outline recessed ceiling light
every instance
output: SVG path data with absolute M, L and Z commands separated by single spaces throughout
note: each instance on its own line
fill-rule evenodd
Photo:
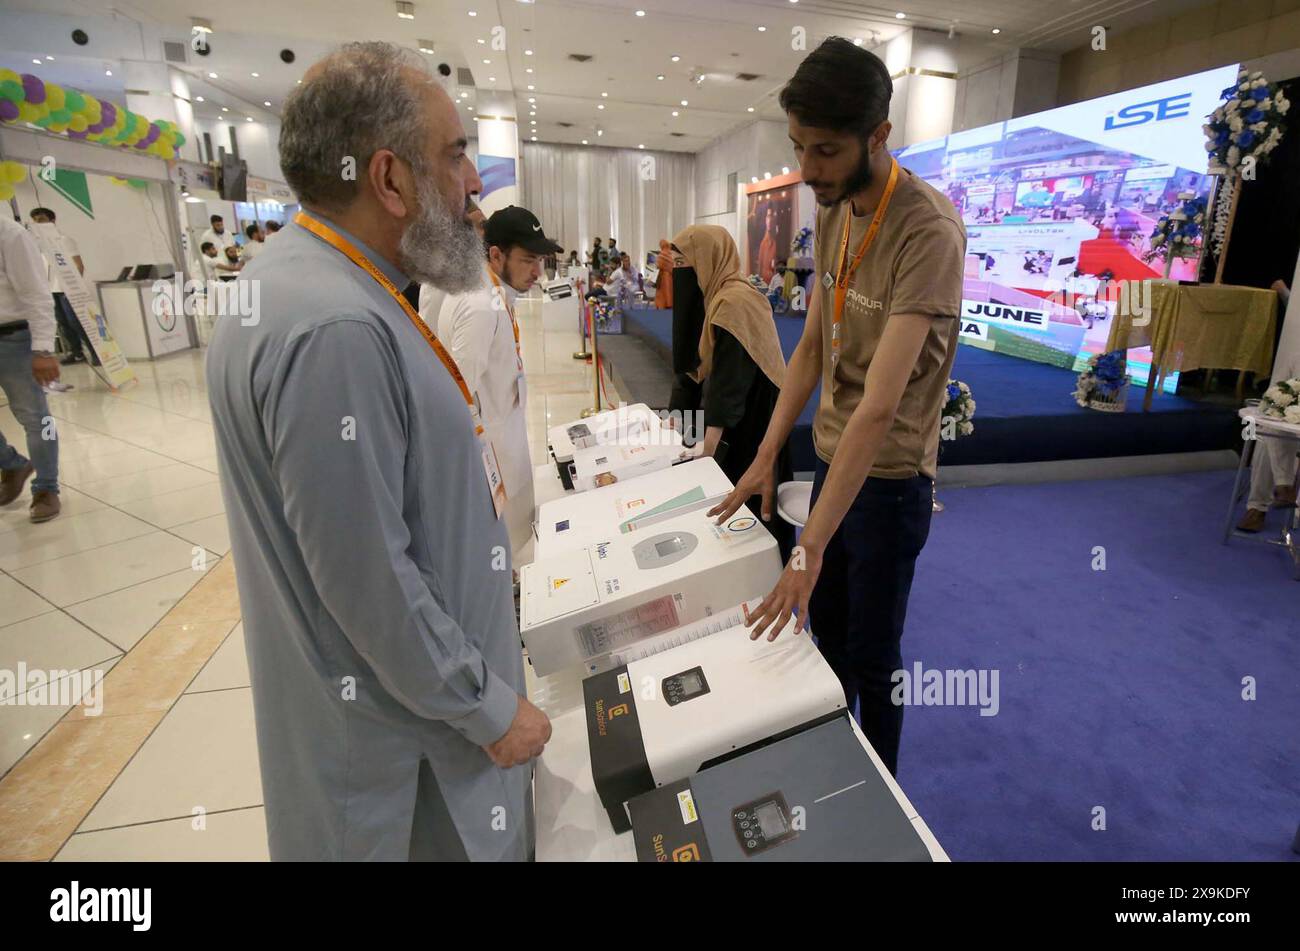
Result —
M 213 79 L 217 79 L 219 75 L 214 72 L 209 72 L 208 77 L 208 78 Z
M 582 141 L 581 139 L 581 144 L 585 145 L 589 144 L 587 139 L 583 139 Z
M 535 104 L 536 101 L 534 97 L 530 97 L 527 101 L 531 104 Z
M 36 65 L 43 65 L 43 61 L 41 59 L 37 58 L 33 58 L 32 62 Z
M 476 11 L 471 10 L 469 11 L 468 12 L 468 16 L 472 17 L 476 17 L 477 15 Z
M 665 75 L 660 74 L 656 76 L 656 80 L 662 81 L 665 79 Z
M 106 69 L 105 71 L 105 75 L 110 77 L 113 75 L 111 69 Z
M 44 58 L 48 61 L 53 61 L 54 57 L 51 55 L 46 54 Z
M 534 72 L 533 68 L 529 67 L 525 69 L 526 73 L 531 74 Z
M 530 120 L 530 125 L 536 125 L 537 123 L 535 119 L 531 119 L 533 120 Z
M 398 0 L 397 5 L 397 16 L 400 18 L 413 20 L 415 17 L 413 3 L 402 0 Z
M 854 45 L 860 47 L 863 41 L 859 36 L 853 40 Z
M 640 149 L 644 149 L 645 147 L 645 145 L 643 144 L 639 144 L 638 147 Z
M 673 110 L 670 114 L 674 117 L 678 117 L 679 116 L 679 112 L 677 110 Z
M 535 135 L 531 136 L 531 141 L 537 142 L 537 137 L 538 136 Z
M 901 20 L 906 19 L 906 14 L 902 12 L 895 13 L 895 18 Z
M 534 55 L 533 54 L 533 50 L 529 49 L 525 49 L 525 55 L 530 56 Z
M 482 60 L 483 64 L 487 65 L 491 65 L 491 60 L 487 58 L 486 58 Z
M 249 117 L 246 117 L 246 121 L 250 122 L 254 121 L 252 116 Z
M 991 32 L 996 35 L 1001 33 L 999 32 L 1001 32 L 1000 28 L 993 28 Z
M 755 107 L 748 107 L 746 112 L 752 113 L 755 111 Z
M 528 84 L 526 88 L 530 91 L 534 91 L 536 86 L 532 84 Z
M 495 83 L 496 81 L 496 77 L 492 76 L 491 75 L 488 79 L 489 82 Z
M 639 9 L 634 12 L 637 17 L 644 17 L 647 13 L 643 10 Z
M 485 45 L 486 41 L 482 38 L 478 38 L 476 42 L 480 45 Z
M 468 105 L 470 106 L 467 106 L 468 111 L 475 111 L 475 107 L 472 105 Z
M 271 101 L 267 100 L 268 101 L 264 101 L 264 106 L 270 107 L 271 105 Z
M 468 93 L 463 91 L 459 94 L 462 99 L 468 98 Z
M 252 72 L 251 75 L 254 78 L 260 78 L 260 74 L 257 72 Z
M 431 40 L 425 39 L 417 40 L 417 45 L 421 52 L 428 54 L 434 54 L 434 42 Z
M 299 78 L 296 82 L 296 84 L 302 84 L 302 80 L 300 79 Z
M 598 137 L 603 135 L 603 130 L 598 129 L 597 132 Z
M 602 103 L 597 105 L 598 110 L 603 110 L 606 106 Z
M 608 97 L 608 92 L 602 91 L 601 95 L 603 99 Z
M 672 62 L 676 63 L 680 61 L 680 56 L 674 53 L 670 58 Z
M 757 29 L 760 32 L 765 32 L 767 28 L 765 27 L 767 26 L 758 26 Z
M 204 102 L 205 100 L 203 96 L 196 96 L 196 101 L 200 103 Z
M 229 111 L 228 107 L 222 106 L 221 109 L 222 112 L 227 112 Z
M 684 107 L 688 106 L 689 102 L 684 99 L 680 101 L 680 105 Z
M 532 109 L 529 113 L 530 116 L 534 116 L 536 115 L 536 111 Z

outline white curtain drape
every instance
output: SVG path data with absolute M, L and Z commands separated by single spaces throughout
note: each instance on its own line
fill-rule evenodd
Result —
M 695 155 L 691 154 L 523 142 L 520 175 L 523 205 L 539 217 L 547 234 L 552 236 L 568 251 L 576 249 L 583 261 L 597 236 L 606 244 L 611 236 L 616 238 L 619 248 L 629 253 L 637 267 L 644 267 L 647 251 L 657 251 L 660 238 L 671 239 L 680 229 L 694 222 L 695 191 L 694 176 Z M 643 178 L 642 161 L 647 155 L 654 158 L 653 180 Z

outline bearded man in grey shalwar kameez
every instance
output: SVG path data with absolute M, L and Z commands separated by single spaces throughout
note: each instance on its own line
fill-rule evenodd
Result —
M 256 316 L 221 320 L 208 354 L 208 382 L 248 652 L 271 857 L 275 859 L 524 859 L 532 850 L 529 816 L 531 764 L 551 734 L 548 720 L 526 698 L 512 595 L 507 531 L 495 515 L 479 445 L 462 392 L 425 338 L 385 286 L 308 227 L 317 222 L 356 248 L 401 291 L 415 280 L 460 293 L 479 281 L 483 249 L 465 214 L 468 196 L 481 188 L 454 105 L 416 57 L 385 43 L 350 44 L 313 67 L 285 104 L 280 140 L 281 168 L 310 220 L 290 225 L 240 276 L 258 284 Z

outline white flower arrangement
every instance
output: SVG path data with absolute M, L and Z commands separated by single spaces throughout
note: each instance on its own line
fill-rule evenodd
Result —
M 1263 394 L 1260 404 L 1260 411 L 1265 416 L 1284 420 L 1289 423 L 1300 423 L 1300 378 L 1291 378 L 1270 386 Z
M 1257 71 L 1252 73 L 1243 69 L 1239 71 L 1237 84 L 1224 89 L 1221 95 L 1222 103 L 1208 116 L 1203 128 L 1211 172 L 1236 177 L 1248 159 L 1259 165 L 1275 150 L 1282 137 L 1282 117 L 1287 114 L 1291 104 L 1278 86 L 1271 84 Z M 1231 203 L 1222 199 L 1226 190 L 1221 186 L 1210 231 L 1210 247 L 1215 255 L 1220 255 L 1226 234 Z

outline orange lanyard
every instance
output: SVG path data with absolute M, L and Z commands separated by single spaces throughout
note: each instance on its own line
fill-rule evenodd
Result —
M 476 434 L 481 436 L 485 430 L 479 423 L 474 401 L 462 374 L 454 360 L 432 331 L 390 279 L 351 243 L 328 226 L 299 211 L 293 221 L 342 253 L 379 283 L 399 304 L 433 350 L 457 384 L 465 400 L 475 424 Z
M 831 345 L 833 358 L 837 357 L 840 345 L 840 327 L 849 284 L 862 260 L 875 239 L 883 222 L 899 176 L 899 164 L 891 156 L 891 169 L 886 186 L 859 250 L 846 270 L 850 228 L 853 215 L 851 206 L 847 209 L 836 276 Z
M 520 331 L 513 310 L 497 276 L 491 267 L 486 267 L 495 289 L 506 309 L 512 326 L 518 369 L 522 370 L 523 366 L 520 344 Z

